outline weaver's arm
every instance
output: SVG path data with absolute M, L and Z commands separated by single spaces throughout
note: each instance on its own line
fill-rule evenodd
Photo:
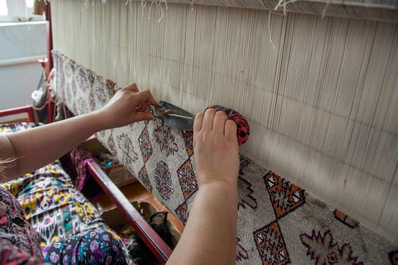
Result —
M 137 121 L 155 119 L 151 113 L 145 111 L 149 104 L 157 104 L 149 90 L 140 92 L 135 84 L 131 84 L 117 92 L 107 105 L 100 110 L 58 122 L 13 134 L 0 136 L 0 161 L 5 161 L 14 160 L 14 163 L 9 162 L 2 174 L 0 171 L 0 183 L 20 176 L 30 171 L 45 165 L 59 158 L 73 147 L 87 139 L 91 135 L 98 131 L 110 128 L 123 126 Z
M 236 134 L 237 128 L 235 123 L 227 118 L 224 112 L 216 112 L 212 108 L 196 116 L 194 127 L 194 144 L 199 190 L 194 200 L 184 232 L 176 248 L 172 254 L 167 264 L 171 265 L 180 264 L 188 265 L 197 264 L 215 264 L 219 265 L 228 264 L 235 264 L 236 248 L 237 204 L 237 182 L 239 166 L 238 144 Z

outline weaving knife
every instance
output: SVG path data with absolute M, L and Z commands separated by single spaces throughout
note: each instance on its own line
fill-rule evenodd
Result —
M 193 125 L 195 116 L 189 112 L 170 103 L 163 101 L 159 101 L 158 105 L 153 107 L 153 115 L 156 117 L 157 121 L 167 126 L 178 130 L 193 131 Z

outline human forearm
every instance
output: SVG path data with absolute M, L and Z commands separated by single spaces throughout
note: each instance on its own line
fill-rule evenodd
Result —
M 193 264 L 235 264 L 235 259 L 237 212 L 237 190 L 235 185 L 231 185 L 222 181 L 206 184 L 201 186 L 196 196 L 189 215 L 189 219 L 185 228 L 182 236 L 168 263 L 169 265 L 184 264 L 192 265 Z
M 7 177 L 10 179 L 17 177 L 47 164 L 57 159 L 78 144 L 85 140 L 94 133 L 102 129 L 104 125 L 98 112 L 91 113 L 61 121 L 47 125 L 9 135 L 8 136 L 14 150 L 14 156 L 16 160 L 16 165 L 7 170 Z
M 217 112 L 212 108 L 203 113 L 197 114 L 194 124 L 194 147 L 199 189 L 192 206 L 187 224 L 182 236 L 168 263 L 172 265 L 181 264 L 187 265 L 200 264 L 215 264 L 219 265 L 234 264 L 236 252 L 237 196 L 237 182 L 239 167 L 238 145 L 236 133 L 238 128 L 233 121 L 227 119 L 226 113 Z
M 152 104 L 157 104 L 149 90 L 140 92 L 135 84 L 131 84 L 116 93 L 106 106 L 100 110 L 90 113 L 30 130 L 17 133 L 6 136 L 0 136 L 0 162 L 5 161 L 3 164 L 6 172 L 1 172 L 2 164 L 0 163 L 0 183 L 19 176 L 55 160 L 96 132 L 105 129 L 120 127 L 138 121 L 155 119 L 151 113 L 147 111 L 147 107 Z

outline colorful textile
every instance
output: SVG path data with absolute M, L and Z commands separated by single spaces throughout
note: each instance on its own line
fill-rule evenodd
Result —
M 90 176 L 86 166 L 88 162 L 94 161 L 89 152 L 81 145 L 74 148 L 68 152 L 65 156 L 61 158 L 61 161 L 64 169 L 68 174 L 71 178 L 74 186 L 81 192 L 83 188 L 87 182 Z
M 27 260 L 33 264 L 41 264 L 44 260 L 41 250 L 46 254 L 44 259 L 52 264 L 59 264 L 65 261 L 69 262 L 65 264 L 104 264 L 108 262 L 115 264 L 129 264 L 127 249 L 119 237 L 109 229 L 100 215 L 92 204 L 74 187 L 70 178 L 65 172 L 58 160 L 46 166 L 19 178 L 0 185 L 0 241 L 8 240 L 11 244 L 5 245 L 1 244 L 0 251 L 0 261 L 7 259 Z M 0 125 L 0 133 L 4 134 L 16 132 L 20 129 L 27 129 L 37 126 L 37 124 L 27 123 L 8 125 Z M 93 243 L 91 247 L 89 253 L 84 244 Z M 56 254 L 62 258 L 55 262 Z M 65 252 L 69 259 L 64 259 Z M 29 260 L 33 256 L 39 258 Z M 71 256 L 70 248 L 74 251 Z M 14 212 L 20 215 L 15 217 Z M 85 255 L 90 253 L 94 256 Z
M 2 184 L 2 186 L 11 192 L 21 204 L 25 217 L 31 224 L 40 237 L 40 243 L 42 247 L 46 246 L 82 232 L 94 229 L 100 229 L 105 230 L 106 226 L 103 220 L 92 204 L 78 191 L 74 187 L 69 177 L 63 170 L 57 161 L 49 165 L 15 180 Z
M 128 264 L 126 258 L 125 247 L 119 237 L 112 232 L 100 229 L 92 229 L 56 242 L 42 249 L 44 258 L 40 249 L 39 243 L 40 237 L 33 229 L 30 223 L 24 218 L 22 209 L 15 197 L 8 191 L 0 186 L 0 265 L 5 264 L 42 264 L 44 261 L 51 264 Z
M 7 191 L 4 188 L 0 187 L 0 264 L 40 264 L 44 261 L 39 244 L 39 238 L 29 223 L 25 219 L 21 208 L 17 200 Z
M 19 122 L 21 123 L 5 124 L 0 124 L 0 134 L 9 134 L 14 133 L 20 131 L 27 130 L 32 128 L 37 127 L 41 125 L 40 123 L 24 122 Z
M 70 237 L 62 241 L 53 244 L 43 249 L 43 252 L 46 262 L 52 265 L 55 264 L 90 264 L 94 265 L 101 264 L 126 264 L 124 256 L 122 242 L 114 237 L 114 235 L 110 232 L 99 229 L 84 232 L 78 235 Z
M 8 264 L 12 263 L 17 264 L 40 264 L 44 262 L 39 243 L 40 237 L 35 232 L 29 222 L 25 218 L 21 206 L 15 197 L 7 190 L 0 186 L 0 264 Z M 0 125 L 0 134 L 7 134 L 36 127 L 38 124 L 24 122 L 24 123 Z

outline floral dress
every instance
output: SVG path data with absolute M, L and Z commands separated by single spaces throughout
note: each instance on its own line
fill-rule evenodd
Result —
M 54 163 L 18 179 L 2 184 L 0 188 L 0 239 L 1 244 L 0 249 L 1 255 L 6 255 L 4 246 L 8 246 L 7 251 L 13 253 L 8 245 L 14 246 L 20 253 L 35 257 L 29 264 L 40 264 L 44 261 L 50 264 L 129 264 L 126 248 L 119 236 L 109 229 L 92 204 L 78 191 L 73 187 L 68 176 L 63 171 L 58 162 Z M 24 264 L 30 259 L 22 259 L 19 255 L 14 255 L 19 264 Z M 0 264 L 6 260 L 0 258 Z
M 55 161 L 47 166 L 8 182 L 0 184 L 0 264 L 94 264 L 130 264 L 131 262 L 126 248 L 120 237 L 108 227 L 94 206 L 74 187 L 70 178 L 62 168 L 59 162 Z M 21 129 L 15 126 L 9 127 L 0 125 L 0 133 L 11 133 Z M 31 125 L 22 124 L 22 129 L 29 129 Z

